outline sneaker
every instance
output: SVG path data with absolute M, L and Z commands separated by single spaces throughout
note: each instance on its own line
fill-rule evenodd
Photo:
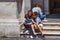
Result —
M 43 21 L 43 22 L 47 22 L 48 21 L 45 17 Z
M 20 32 L 20 34 L 23 34 L 23 32 Z
M 33 38 L 32 34 L 30 37 L 31 38 Z
M 24 32 L 27 34 L 29 34 L 29 31 L 27 30 Z

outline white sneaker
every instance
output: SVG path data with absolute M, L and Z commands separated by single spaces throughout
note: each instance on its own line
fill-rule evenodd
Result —
M 48 21 L 45 17 L 43 21 L 43 22 L 47 22 Z
M 23 34 L 23 32 L 20 32 L 20 34 Z
M 30 37 L 31 38 L 33 38 L 32 34 Z
M 29 32 L 30 31 L 26 30 L 25 33 L 28 34 Z

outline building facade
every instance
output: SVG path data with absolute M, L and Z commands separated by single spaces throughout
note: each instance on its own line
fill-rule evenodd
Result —
M 60 18 L 60 0 L 30 0 L 32 1 L 32 5 L 34 5 L 38 3 L 41 3 L 43 7 L 42 8 L 43 12 L 46 13 L 48 18 Z
M 26 3 L 23 5 L 26 5 L 25 8 L 25 12 L 28 12 L 26 10 L 28 10 L 32 8 L 32 7 L 38 3 L 41 3 L 42 4 L 42 8 L 43 12 L 47 14 L 47 18 L 60 18 L 60 8 L 59 4 L 60 6 L 60 1 L 58 0 L 25 0 Z M 28 3 L 29 4 L 27 4 L 27 3 Z M 28 7 L 28 5 L 29 5 L 29 6 Z
M 60 0 L 0 0 L 0 34 L 1 32 L 0 36 L 5 35 L 9 36 L 10 38 L 12 36 L 19 37 L 20 32 L 20 28 L 19 21 L 21 21 L 22 23 L 25 13 L 27 13 L 27 11 L 31 9 L 33 5 L 38 4 L 36 3 L 41 3 L 42 4 L 42 8 L 43 12 L 47 14 L 49 19 L 49 15 L 51 18 L 60 18 Z M 20 19 L 20 20 L 17 19 L 21 18 Z

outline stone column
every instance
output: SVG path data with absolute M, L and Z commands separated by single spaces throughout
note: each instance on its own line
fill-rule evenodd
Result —
M 20 20 L 19 20 L 21 23 L 21 25 L 24 21 L 24 17 L 25 15 L 28 11 L 29 10 L 31 9 L 31 0 L 23 0 L 22 5 L 22 9 L 20 15 Z M 22 30 L 21 29 L 22 27 L 20 25 L 20 33 Z
M 19 22 L 17 18 L 17 14 L 16 16 L 17 12 L 17 3 L 15 2 L 11 2 L 7 1 L 9 2 L 0 2 L 0 36 L 15 37 L 19 37 L 20 35 L 20 31 Z
M 24 20 L 25 13 L 29 12 L 27 11 L 31 9 L 31 0 L 23 0 L 22 5 L 22 9 L 20 15 L 20 21 L 23 22 Z
M 49 14 L 49 0 L 44 0 L 44 12 L 47 14 Z

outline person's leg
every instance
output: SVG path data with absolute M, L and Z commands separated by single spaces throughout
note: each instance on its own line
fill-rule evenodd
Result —
M 33 33 L 34 35 L 35 33 L 34 25 L 31 25 L 31 26 Z
M 30 25 L 24 25 L 26 30 L 25 29 L 25 33 L 29 34 L 30 35 L 31 30 L 30 26 L 31 27 Z
M 30 24 L 29 26 L 29 34 L 32 35 L 33 34 L 32 29 Z
M 28 30 L 28 25 L 24 25 L 25 29 Z
M 46 19 L 46 15 L 42 15 L 41 17 L 40 15 L 41 20 L 43 20 L 45 22 L 49 21 Z
M 43 24 L 41 22 L 39 25 L 42 29 L 43 31 Z
M 41 20 L 45 20 L 43 19 L 46 18 L 46 15 L 42 15 L 41 17 L 40 15 Z
M 33 35 L 32 29 L 30 24 L 29 27 L 29 34 L 30 38 L 33 38 L 33 36 L 32 33 Z
M 38 24 L 39 31 L 40 31 L 43 36 L 43 31 L 41 26 Z

